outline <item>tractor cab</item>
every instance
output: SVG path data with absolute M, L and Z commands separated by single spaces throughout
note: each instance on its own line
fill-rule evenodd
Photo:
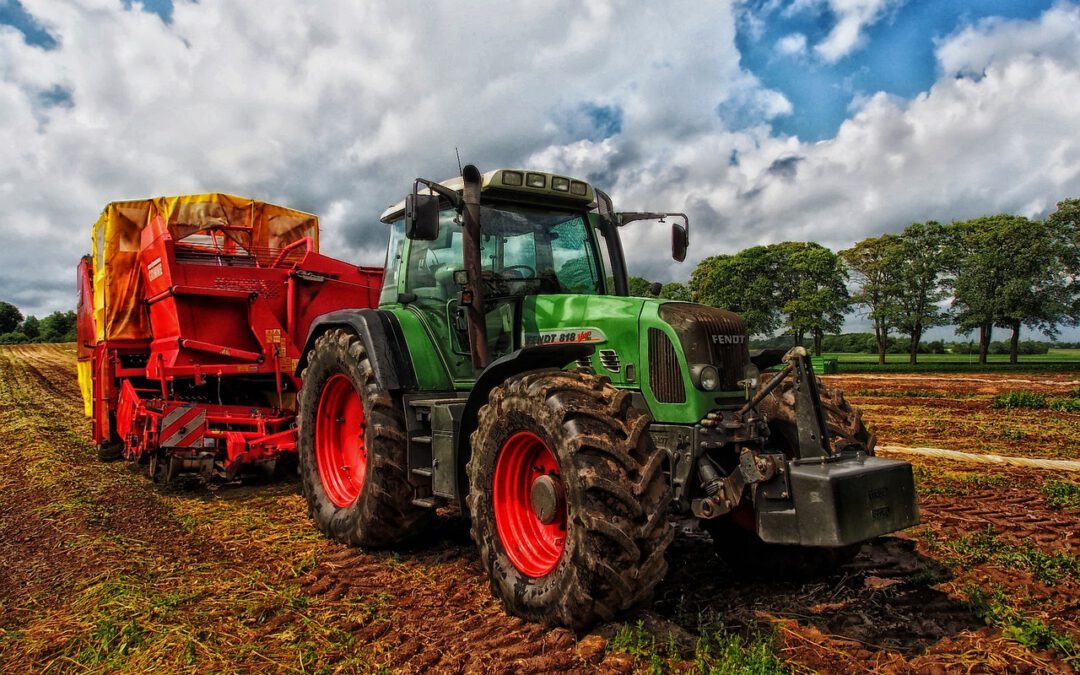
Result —
M 524 346 L 529 337 L 523 323 L 534 323 L 522 306 L 531 296 L 576 296 L 627 295 L 627 276 L 617 226 L 635 220 L 685 215 L 652 213 L 612 214 L 610 198 L 581 181 L 548 173 L 499 170 L 476 176 L 481 202 L 465 209 L 467 175 L 437 184 L 421 179 L 415 185 L 413 194 L 382 214 L 391 227 L 381 305 L 407 306 L 420 315 L 458 380 L 472 380 L 483 366 Z M 674 236 L 678 260 L 685 256 L 686 227 L 675 225 Z M 466 242 L 472 236 L 477 242 L 474 266 L 469 266 Z M 474 358 L 469 322 L 473 314 L 477 323 L 473 331 L 482 359 Z M 470 233 L 470 220 L 479 221 Z

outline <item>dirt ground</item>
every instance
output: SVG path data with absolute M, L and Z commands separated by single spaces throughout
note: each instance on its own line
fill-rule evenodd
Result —
M 463 520 L 444 518 L 428 543 L 414 550 L 367 552 L 326 541 L 310 526 L 296 482 L 232 486 L 193 492 L 164 491 L 120 463 L 99 464 L 89 443 L 69 345 L 0 346 L 0 672 L 288 671 L 615 672 L 724 668 L 729 661 L 704 653 L 717 635 L 737 636 L 736 644 L 761 645 L 793 672 L 1075 672 L 1080 634 L 1080 509 L 1049 500 L 1046 481 L 1072 486 L 1080 476 L 916 460 L 923 524 L 903 534 L 874 541 L 836 575 L 809 582 L 739 580 L 718 560 L 706 535 L 684 524 L 670 552 L 671 569 L 651 606 L 583 635 L 521 622 L 504 614 L 488 589 Z M 883 442 L 1050 457 L 1078 457 L 1080 414 L 992 410 L 988 399 L 997 392 L 1015 388 L 1056 394 L 1070 391 L 1080 377 L 1038 375 L 1022 383 L 1009 376 L 838 376 L 829 382 L 847 389 Z M 1025 436 L 1002 438 L 1003 428 Z

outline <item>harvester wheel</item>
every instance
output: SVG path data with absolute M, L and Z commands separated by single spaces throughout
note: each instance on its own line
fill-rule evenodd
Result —
M 842 390 L 830 388 L 819 379 L 817 383 L 822 409 L 825 414 L 827 428 L 833 448 L 837 451 L 853 445 L 861 446 L 867 454 L 873 455 L 876 442 L 874 434 L 869 431 L 862 420 L 862 410 L 846 402 Z M 786 448 L 794 449 L 798 442 L 793 380 L 789 377 L 762 401 L 757 409 L 768 417 L 770 430 Z
M 671 493 L 663 469 L 664 453 L 657 451 L 648 432 L 649 416 L 631 407 L 630 393 L 613 388 L 605 377 L 552 369 L 517 375 L 494 389 L 479 414 L 478 426 L 471 438 L 472 454 L 468 466 L 471 530 L 495 595 L 501 599 L 509 612 L 523 618 L 579 628 L 610 617 L 648 598 L 667 570 L 664 554 L 674 534 L 667 517 Z
M 123 444 L 118 441 L 109 441 L 111 442 L 101 443 L 96 446 L 97 453 L 99 461 L 106 462 L 111 462 L 119 460 L 123 457 Z
M 360 337 L 343 329 L 333 329 L 319 337 L 309 354 L 299 398 L 298 431 L 298 454 L 302 487 L 309 506 L 309 513 L 319 530 L 334 539 L 346 543 L 371 547 L 385 547 L 416 536 L 434 516 L 433 510 L 412 505 L 413 491 L 406 474 L 406 436 L 401 401 L 383 388 L 376 378 Z

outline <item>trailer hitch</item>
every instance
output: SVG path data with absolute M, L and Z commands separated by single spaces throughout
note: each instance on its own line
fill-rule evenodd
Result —
M 721 477 L 719 470 L 707 456 L 701 456 L 698 461 L 698 471 L 706 496 L 692 501 L 691 509 L 695 516 L 706 519 L 719 517 L 733 510 L 741 503 L 743 495 L 748 485 L 770 481 L 776 474 L 785 472 L 785 457 L 776 453 L 758 453 L 746 447 L 740 454 L 738 466 L 727 476 Z

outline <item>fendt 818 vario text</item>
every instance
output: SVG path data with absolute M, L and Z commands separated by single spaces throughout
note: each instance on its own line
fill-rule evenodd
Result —
M 303 317 L 281 335 L 306 336 L 295 369 L 279 378 L 299 386 L 294 430 L 301 478 L 311 517 L 322 532 L 340 541 L 377 548 L 422 538 L 440 506 L 466 514 L 494 592 L 514 615 L 578 628 L 607 618 L 648 598 L 666 572 L 665 552 L 673 537 L 672 518 L 698 519 L 733 567 L 803 572 L 830 568 L 852 557 L 862 542 L 918 522 L 911 465 L 873 456 L 873 441 L 855 408 L 817 381 L 804 350 L 749 352 L 744 322 L 733 312 L 689 303 L 629 296 L 619 228 L 634 221 L 671 221 L 673 258 L 685 258 L 689 224 L 683 213 L 616 213 L 608 196 L 582 181 L 541 172 L 501 170 L 483 174 L 469 165 L 458 178 L 438 183 L 418 178 L 406 199 L 382 214 L 391 234 L 377 301 L 358 291 L 356 302 L 307 310 L 298 296 L 290 306 Z M 308 283 L 304 264 L 296 264 L 275 284 Z M 357 269 L 342 264 L 318 283 L 335 283 Z M 218 463 L 229 459 L 228 445 L 209 444 Z M 157 447 L 161 456 L 176 456 L 176 448 Z M 163 385 L 155 401 L 172 393 Z M 262 287 L 247 296 L 257 303 Z

